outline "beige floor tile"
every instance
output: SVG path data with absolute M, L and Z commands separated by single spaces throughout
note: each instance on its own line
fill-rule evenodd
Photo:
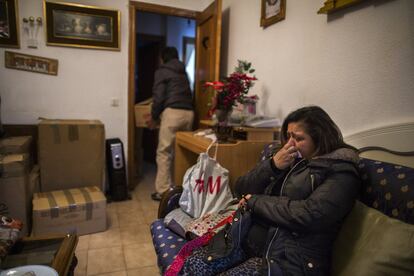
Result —
M 124 246 L 124 253 L 127 269 L 139 268 L 151 266 L 156 266 L 157 262 L 155 253 L 154 248 L 152 243 L 145 243 L 141 244 L 133 244 Z
M 143 225 L 147 224 L 143 211 L 127 211 L 129 212 L 122 213 L 118 213 L 118 217 L 119 227 L 122 228 L 131 225 Z
M 114 247 L 122 245 L 121 244 L 121 239 L 120 232 L 119 228 L 114 228 L 108 230 L 104 232 L 96 233 L 90 235 L 89 244 L 89 249 L 106 248 Z
M 149 225 L 158 218 L 158 210 L 146 210 L 148 211 L 144 212 L 144 222 L 148 224 Z
M 148 210 L 158 210 L 159 204 L 159 202 L 157 201 L 151 200 L 153 199 L 150 199 L 146 200 L 139 201 L 140 205 L 141 203 L 141 208 L 144 212 Z
M 127 276 L 148 276 L 161 275 L 161 274 L 158 267 L 156 266 L 153 266 L 149 267 L 145 267 L 137 269 L 127 270 Z
M 126 266 L 125 267 L 124 255 L 122 251 L 122 247 L 111 247 L 113 248 L 90 249 L 88 253 L 87 275 L 102 275 L 103 273 L 107 273 L 121 271 L 125 270 Z
M 113 203 L 116 204 L 116 209 L 118 214 L 120 213 L 124 213 L 136 211 L 142 211 L 142 210 L 139 203 L 137 201 L 133 200 L 128 200 L 124 201 L 118 202 Z
M 88 251 L 86 250 L 77 250 L 76 253 L 76 255 L 78 262 L 75 269 L 75 276 L 86 276 L 87 264 L 87 259 Z
M 89 243 L 90 235 L 83 235 L 78 237 L 78 242 L 76 248 L 76 252 L 84 250 L 87 250 L 89 247 Z
M 121 237 L 122 244 L 125 245 L 139 243 L 151 243 L 152 241 L 151 235 L 150 232 L 150 227 L 147 225 L 129 225 L 122 228 L 120 229 Z
M 114 228 L 118 228 L 119 226 L 118 216 L 116 210 L 112 210 L 107 212 L 107 216 L 108 220 L 107 221 L 107 225 L 108 229 Z

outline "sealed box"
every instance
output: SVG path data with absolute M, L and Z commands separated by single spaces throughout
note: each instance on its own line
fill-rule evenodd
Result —
M 35 194 L 33 200 L 33 222 L 32 235 L 75 233 L 81 235 L 103 231 L 107 230 L 106 202 L 106 198 L 98 187 L 87 187 L 57 191 L 40 193 Z
M 25 153 L 29 153 L 32 141 L 32 137 L 30 136 L 14 136 L 16 137 L 11 137 L 0 139 L 0 154 L 14 154 Z
M 146 122 L 151 115 L 152 102 L 152 98 L 150 98 L 146 100 L 138 103 L 135 106 L 135 121 L 136 127 L 147 127 Z
M 11 177 L 22 176 L 30 171 L 31 167 L 30 156 L 26 153 L 27 154 L 15 154 L 1 155 L 0 160 L 0 167 L 1 177 L 4 178 Z
M 28 197 L 29 199 L 29 204 L 31 207 L 32 203 L 33 194 L 41 192 L 40 187 L 40 170 L 38 165 L 35 165 L 30 172 L 29 177 L 28 194 L 29 192 L 30 197 Z M 30 213 L 31 215 L 31 210 Z
M 41 189 L 42 192 L 90 186 L 96 186 L 103 187 L 104 171 L 104 149 L 105 137 L 104 126 L 99 120 L 42 120 L 39 124 L 38 148 L 39 152 L 38 156 L 40 169 Z
M 24 173 L 18 176 L 2 177 L 0 179 L 0 202 L 6 204 L 8 212 L 7 215 L 14 218 L 21 220 L 23 222 L 22 235 L 28 235 L 30 232 L 31 221 L 30 204 L 30 199 L 31 197 L 28 189 L 29 175 L 28 173 Z
M 2 174 L 0 180 L 0 202 L 6 204 L 8 211 L 8 216 L 21 220 L 23 223 L 23 227 L 22 231 L 23 235 L 27 235 L 30 233 L 31 221 L 31 213 L 33 193 L 39 189 L 39 178 L 38 167 L 30 168 L 30 159 L 28 154 L 12 154 L 3 156 L 0 160 L 0 166 L 2 170 Z

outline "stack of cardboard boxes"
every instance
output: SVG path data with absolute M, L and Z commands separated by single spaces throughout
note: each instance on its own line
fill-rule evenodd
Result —
M 105 148 L 105 139 L 104 126 L 100 121 L 94 120 L 42 120 L 39 124 L 38 147 L 41 182 L 41 193 L 35 194 L 33 201 L 33 235 L 54 234 L 73 232 L 81 235 L 106 230 L 106 199 L 102 192 L 104 180 Z
M 22 231 L 23 235 L 28 235 L 30 232 L 32 206 L 31 202 L 34 193 L 40 191 L 39 182 L 39 166 L 33 166 L 33 160 L 30 151 L 32 144 L 32 136 L 20 136 L 18 137 L 11 137 L 0 140 L 0 202 L 5 204 L 8 208 L 8 214 L 13 217 L 20 219 L 23 223 L 23 227 Z
M 33 166 L 33 159 L 29 152 L 33 152 L 31 136 L 12 137 L 0 140 L 0 203 L 4 203 L 8 208 L 8 215 L 21 220 L 25 226 L 22 231 L 24 235 L 42 236 L 52 234 L 58 234 L 75 233 L 80 235 L 107 230 L 106 199 L 102 191 L 104 186 L 105 152 L 105 136 L 103 124 L 99 121 L 83 120 L 42 120 L 38 126 L 38 166 Z

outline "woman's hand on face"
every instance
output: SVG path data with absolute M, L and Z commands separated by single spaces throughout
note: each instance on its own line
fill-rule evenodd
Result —
M 281 170 L 285 169 L 291 165 L 294 161 L 297 156 L 298 158 L 298 154 L 297 150 L 293 144 L 289 140 L 289 142 L 285 144 L 285 146 L 280 149 L 273 157 L 273 161 L 276 167 Z

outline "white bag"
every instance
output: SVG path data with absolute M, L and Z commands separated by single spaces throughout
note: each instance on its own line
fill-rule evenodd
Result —
M 214 141 L 209 147 L 205 153 L 200 153 L 196 164 L 187 170 L 184 176 L 183 183 L 183 191 L 179 201 L 180 208 L 195 219 L 206 214 L 222 210 L 232 201 L 233 197 L 229 185 L 229 171 L 221 166 L 215 159 L 217 154 L 217 144 L 216 147 L 216 152 L 214 158 L 209 157 L 208 152 L 210 148 L 214 143 Z

